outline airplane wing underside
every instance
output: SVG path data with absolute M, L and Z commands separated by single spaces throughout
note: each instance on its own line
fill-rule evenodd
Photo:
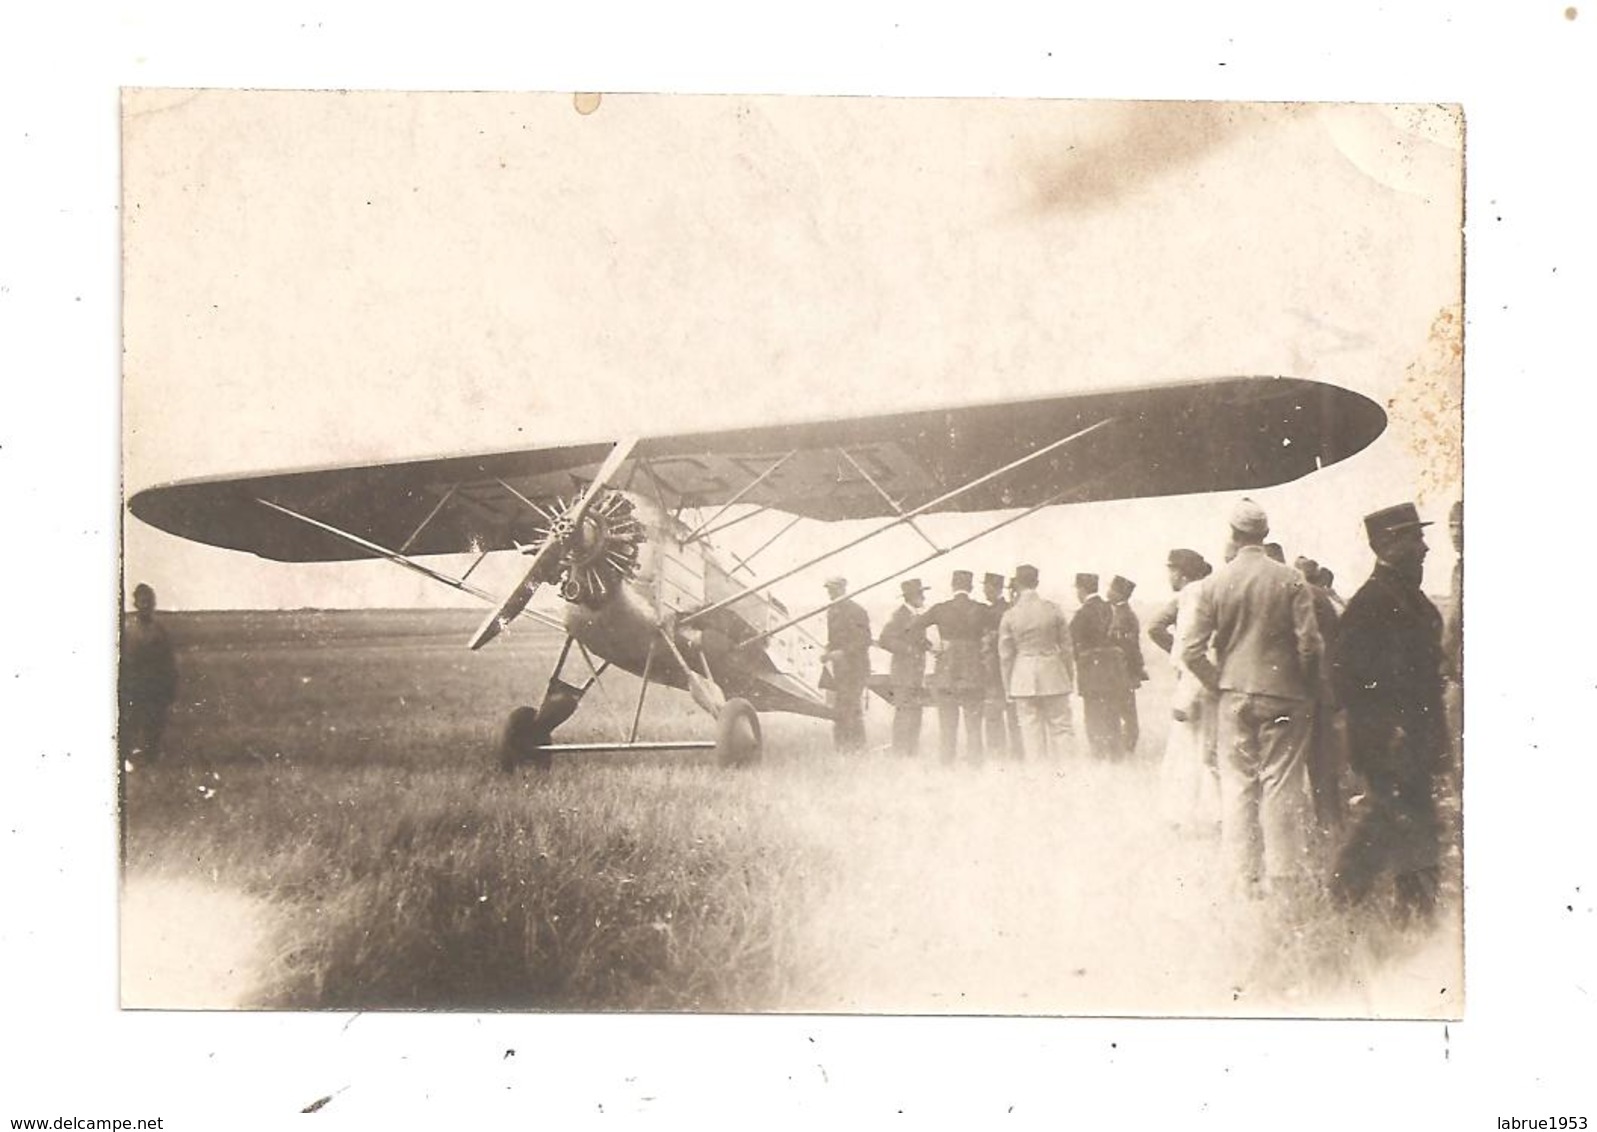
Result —
M 768 507 L 819 520 L 860 519 L 918 507 L 1086 429 L 1091 433 L 964 491 L 928 511 L 988 511 L 1032 506 L 1065 492 L 1060 503 L 1257 488 L 1288 482 L 1364 449 L 1385 429 L 1385 412 L 1369 398 L 1329 384 L 1293 378 L 1243 377 L 933 410 L 642 439 L 611 482 L 658 496 L 670 506 L 715 507 L 733 502 Z M 409 556 L 497 550 L 535 541 L 546 521 L 537 513 L 577 494 L 612 451 L 608 440 L 558 447 L 184 482 L 142 490 L 129 501 L 133 514 L 159 528 L 189 539 L 285 561 L 338 561 L 374 556 L 349 540 L 282 512 L 285 508 Z

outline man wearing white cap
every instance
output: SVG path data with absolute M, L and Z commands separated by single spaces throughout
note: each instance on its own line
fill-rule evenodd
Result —
M 1232 557 L 1201 589 L 1194 614 L 1180 641 L 1181 659 L 1190 671 L 1219 696 L 1218 764 L 1222 810 L 1222 848 L 1250 895 L 1258 895 L 1261 882 L 1273 890 L 1289 889 L 1306 877 L 1310 819 L 1306 751 L 1323 651 L 1310 588 L 1298 572 L 1267 557 L 1262 543 L 1269 530 L 1266 514 L 1253 500 L 1243 498 L 1232 511 L 1230 521 Z M 1212 640 L 1217 664 L 1207 654 Z

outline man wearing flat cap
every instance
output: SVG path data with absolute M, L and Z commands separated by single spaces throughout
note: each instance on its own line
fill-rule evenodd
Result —
M 1083 701 L 1084 723 L 1090 750 L 1096 758 L 1115 760 L 1124 752 L 1120 713 L 1129 678 L 1123 651 L 1109 639 L 1114 612 L 1098 593 L 1099 581 L 1097 574 L 1076 574 L 1075 585 L 1080 607 L 1073 616 L 1069 626 L 1074 652 L 1077 689 Z
M 1036 594 L 1040 576 L 1035 566 L 1021 564 L 1014 573 L 1015 601 L 1000 620 L 998 647 L 1004 687 L 1017 708 L 1026 748 L 1035 758 L 1059 760 L 1072 751 L 1073 731 L 1069 697 L 1074 685 L 1073 656 L 1068 626 L 1061 608 Z
M 938 633 L 935 665 L 931 685 L 939 716 L 941 756 L 946 764 L 956 758 L 960 717 L 964 718 L 967 753 L 974 762 L 983 756 L 983 709 L 985 690 L 980 643 L 987 624 L 987 609 L 970 598 L 975 578 L 970 570 L 955 570 L 951 578 L 952 598 L 931 607 L 911 624 L 921 630 L 936 628 Z
M 924 629 L 914 624 L 925 603 L 925 587 L 918 578 L 901 583 L 902 602 L 890 617 L 880 635 L 879 645 L 891 655 L 890 676 L 894 708 L 892 743 L 895 754 L 911 756 L 917 754 L 925 697 L 925 677 L 926 659 L 930 644 Z
M 844 596 L 847 591 L 846 578 L 834 576 L 826 581 L 825 586 L 831 604 L 827 610 L 827 645 L 823 657 L 826 675 L 823 682 L 830 685 L 834 712 L 834 746 L 839 753 L 857 753 L 864 748 L 863 698 L 870 671 L 869 648 L 872 641 L 868 613 L 855 602 Z
M 1122 751 L 1129 754 L 1135 753 L 1140 739 L 1140 724 L 1137 711 L 1136 691 L 1148 678 L 1140 640 L 1141 630 L 1139 620 L 1128 603 L 1136 587 L 1135 582 L 1118 575 L 1109 583 L 1108 598 L 1111 614 L 1109 642 L 1121 650 L 1126 675 L 1114 711 L 1119 730 L 1119 744 Z
M 1182 662 L 1207 688 L 1218 693 L 1218 764 L 1222 822 L 1222 851 L 1247 894 L 1287 897 L 1307 887 L 1310 814 L 1305 748 L 1313 717 L 1313 705 L 1322 659 L 1322 642 L 1316 622 L 1312 594 L 1300 573 L 1266 555 L 1263 544 L 1269 529 L 1265 513 L 1252 499 L 1242 499 L 1230 514 L 1230 560 L 1200 587 L 1191 624 L 1183 627 L 1180 644 Z
M 988 572 L 983 577 L 983 590 L 988 619 L 982 642 L 983 664 L 986 676 L 984 713 L 985 717 L 985 748 L 994 755 L 1006 752 L 1014 759 L 1023 758 L 1023 745 L 1017 707 L 1007 695 L 998 648 L 999 629 L 1003 616 L 1011 607 L 1011 602 L 1005 599 L 1006 580 L 1001 574 Z
M 1351 764 L 1367 781 L 1366 801 L 1338 861 L 1332 894 L 1348 906 L 1363 902 L 1382 873 L 1393 873 L 1401 915 L 1427 918 L 1434 912 L 1439 876 L 1441 832 L 1435 790 L 1447 764 L 1448 740 L 1443 702 L 1441 615 L 1421 590 L 1427 548 L 1417 508 L 1409 502 L 1375 512 L 1365 518 L 1366 535 L 1378 561 L 1370 578 L 1350 599 L 1341 621 L 1332 671 L 1347 712 Z

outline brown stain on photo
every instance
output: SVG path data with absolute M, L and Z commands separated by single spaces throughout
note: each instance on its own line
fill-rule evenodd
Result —
M 1419 493 L 1421 498 L 1455 494 L 1462 475 L 1463 451 L 1463 326 L 1460 307 L 1455 304 L 1442 308 L 1433 319 L 1423 352 L 1406 367 L 1401 388 L 1386 404 L 1393 433 L 1407 446 L 1420 467 Z
M 592 92 L 578 92 L 573 95 L 573 101 L 574 107 L 579 114 L 590 115 L 599 109 L 602 101 L 602 94 Z

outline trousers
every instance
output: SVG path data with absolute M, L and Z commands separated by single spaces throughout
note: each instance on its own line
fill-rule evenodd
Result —
M 1305 750 L 1313 714 L 1311 702 L 1268 695 L 1222 690 L 1219 700 L 1218 765 L 1222 823 L 1222 852 L 1237 879 L 1246 884 L 1262 881 L 1291 885 L 1301 880 L 1308 871 L 1310 804 Z
M 1018 715 L 1025 750 L 1040 759 L 1062 759 L 1073 753 L 1074 737 L 1069 694 L 1058 695 L 1017 697 L 1013 706 Z
M 944 762 L 953 762 L 956 758 L 960 720 L 963 714 L 966 739 L 967 756 L 975 762 L 983 758 L 984 701 L 981 691 L 967 692 L 939 690 L 936 696 L 940 728 L 940 753 Z
M 895 703 L 892 727 L 892 747 L 896 754 L 912 756 L 918 752 L 923 715 L 923 707 L 920 699 L 921 689 L 895 689 L 899 702 Z
M 1118 696 L 1098 694 L 1083 695 L 1083 709 L 1084 723 L 1091 752 L 1097 758 L 1108 760 L 1118 759 L 1124 752 L 1121 718 L 1121 707 Z
M 984 704 L 985 726 L 985 742 L 987 750 L 995 755 L 1007 752 L 1013 758 L 1019 759 L 1024 756 L 1024 744 L 1016 703 L 1007 701 L 1002 694 L 989 691 Z

